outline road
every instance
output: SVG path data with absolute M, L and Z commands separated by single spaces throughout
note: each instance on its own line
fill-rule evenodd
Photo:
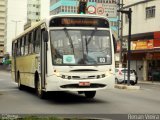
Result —
M 160 113 L 160 105 L 159 107 L 160 99 L 160 85 L 142 84 L 140 84 L 141 88 L 140 90 L 130 90 L 112 89 L 108 90 L 98 91 L 96 97 L 93 99 L 89 99 L 85 98 L 85 96 L 81 95 L 76 94 L 78 93 L 61 93 L 58 95 L 50 94 L 48 99 L 44 100 L 38 98 L 31 89 L 28 89 L 21 91 L 17 89 L 17 84 L 11 81 L 11 76 L 9 72 L 6 72 L 0 71 L 0 113 L 3 114 L 85 114 L 83 115 L 92 114 L 92 115 L 99 114 L 126 114 L 130 113 L 134 114 L 138 113 L 143 114 L 148 113 L 152 114 L 153 113 Z

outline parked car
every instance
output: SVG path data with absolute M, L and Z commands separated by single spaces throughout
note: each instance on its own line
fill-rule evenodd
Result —
M 116 83 L 120 84 L 121 83 L 127 83 L 128 77 L 128 69 L 126 68 L 116 68 L 115 71 L 115 79 Z M 130 72 L 130 84 L 133 85 L 137 84 L 138 80 L 138 78 L 137 74 L 135 70 L 131 69 Z

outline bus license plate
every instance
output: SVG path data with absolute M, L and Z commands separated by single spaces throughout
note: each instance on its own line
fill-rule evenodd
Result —
M 90 82 L 79 82 L 79 86 L 90 86 Z

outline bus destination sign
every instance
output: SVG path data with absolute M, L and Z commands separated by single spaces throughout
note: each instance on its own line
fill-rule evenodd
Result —
M 50 23 L 50 27 L 102 27 L 109 28 L 109 23 L 106 19 L 98 18 L 76 18 L 72 17 L 68 18 L 64 17 L 62 18 L 55 18 L 51 19 Z

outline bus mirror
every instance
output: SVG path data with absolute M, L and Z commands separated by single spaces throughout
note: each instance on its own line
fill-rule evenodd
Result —
M 43 40 L 44 42 L 48 42 L 48 31 L 43 31 Z
M 113 34 L 112 35 L 114 47 L 114 51 L 116 54 L 117 50 L 117 43 L 115 38 Z

